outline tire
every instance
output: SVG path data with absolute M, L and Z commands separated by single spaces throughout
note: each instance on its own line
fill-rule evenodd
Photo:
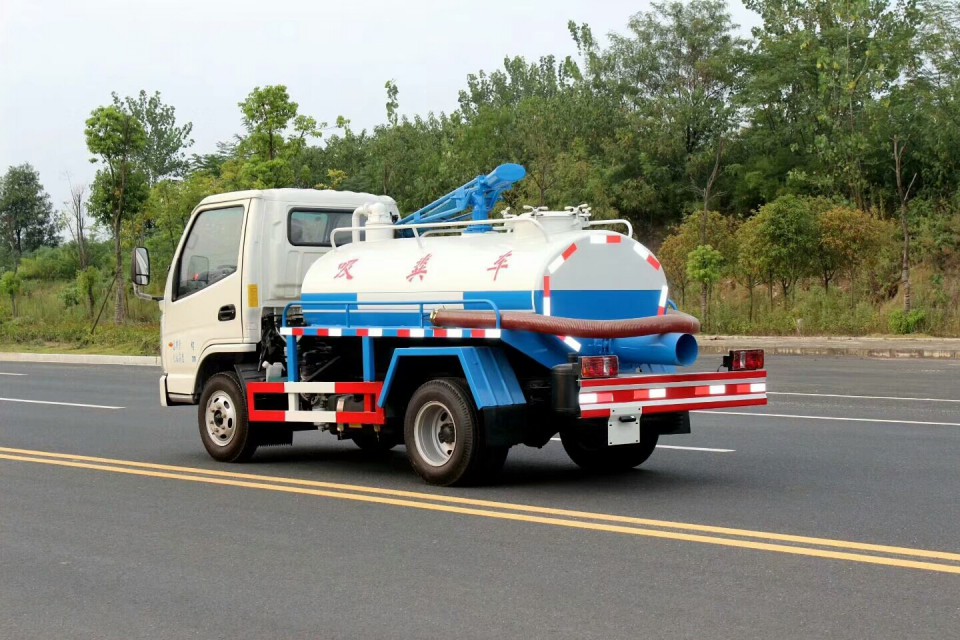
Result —
M 635 444 L 609 446 L 606 439 L 607 426 L 605 421 L 583 421 L 560 432 L 561 442 L 570 459 L 584 470 L 592 472 L 622 472 L 638 466 L 647 460 L 653 452 L 659 439 L 659 433 L 651 429 L 641 429 L 640 442 Z
M 484 448 L 481 425 L 471 394 L 463 380 L 449 378 L 427 381 L 414 392 L 406 411 L 404 425 L 404 437 L 408 458 L 415 472 L 427 483 L 444 486 L 470 484 L 480 480 L 501 467 L 506 457 L 506 450 Z
M 249 460 L 255 453 L 259 443 L 247 418 L 246 400 L 237 377 L 231 373 L 219 373 L 212 376 L 206 383 L 200 399 L 198 414 L 199 430 L 204 446 L 211 457 L 222 462 L 243 462 Z

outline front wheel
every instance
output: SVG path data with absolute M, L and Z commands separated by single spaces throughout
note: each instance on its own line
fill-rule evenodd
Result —
M 217 373 L 207 381 L 200 399 L 198 415 L 199 429 L 202 441 L 208 453 L 216 460 L 224 462 L 241 462 L 249 460 L 255 452 L 259 443 L 252 432 L 247 416 L 247 407 L 239 381 L 233 373 Z
M 610 446 L 607 442 L 607 426 L 605 421 L 583 421 L 565 429 L 560 432 L 562 445 L 572 461 L 585 470 L 593 472 L 619 472 L 629 470 L 645 462 L 653 452 L 658 442 L 659 433 L 651 429 L 641 429 L 640 443 Z
M 428 483 L 443 486 L 473 483 L 487 479 L 502 467 L 507 452 L 505 448 L 485 448 L 481 422 L 473 403 L 472 393 L 461 379 L 444 378 L 429 381 L 420 386 L 410 399 L 405 416 L 404 435 L 408 457 L 415 472 Z

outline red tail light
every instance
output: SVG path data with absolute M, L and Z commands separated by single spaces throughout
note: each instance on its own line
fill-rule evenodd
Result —
M 581 378 L 601 378 L 616 377 L 619 373 L 619 362 L 617 356 L 609 355 L 605 356 L 593 356 L 581 357 L 580 360 Z
M 764 352 L 761 348 L 756 350 L 732 350 L 723 360 L 723 366 L 732 371 L 741 371 L 758 370 L 764 368 Z

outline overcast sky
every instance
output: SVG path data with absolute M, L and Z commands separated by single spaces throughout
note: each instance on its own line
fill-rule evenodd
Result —
M 394 79 L 399 86 L 400 113 L 450 112 L 457 107 L 457 95 L 470 72 L 500 68 L 505 55 L 522 55 L 532 60 L 549 53 L 561 58 L 576 51 L 566 29 L 567 20 L 589 23 L 597 36 L 624 30 L 629 16 L 650 7 L 647 0 L 487 0 L 480 2 L 425 0 L 352 0 L 345 2 L 317 0 L 0 0 L 0 168 L 29 161 L 38 171 L 57 208 L 69 196 L 68 177 L 75 183 L 89 183 L 95 171 L 84 143 L 84 121 L 94 107 L 109 103 L 111 90 L 123 95 L 160 91 L 165 102 L 176 107 L 178 120 L 193 122 L 194 152 L 204 153 L 241 130 L 239 103 L 256 85 L 285 84 L 302 112 L 332 124 L 339 114 L 351 119 L 356 130 L 385 121 L 385 80 Z M 759 20 L 734 0 L 730 10 L 745 32 Z

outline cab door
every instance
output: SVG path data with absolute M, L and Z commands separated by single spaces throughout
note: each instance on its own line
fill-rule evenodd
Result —
M 195 214 L 177 255 L 168 278 L 162 322 L 162 364 L 167 376 L 167 389 L 170 394 L 193 395 L 198 366 L 205 351 L 220 345 L 237 344 L 243 341 L 241 280 L 243 231 L 250 200 L 210 205 Z

